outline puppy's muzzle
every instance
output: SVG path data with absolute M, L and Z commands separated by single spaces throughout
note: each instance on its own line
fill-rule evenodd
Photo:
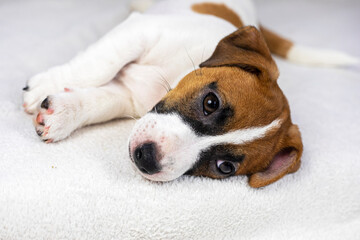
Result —
M 156 146 L 154 143 L 146 143 L 137 147 L 132 154 L 133 156 L 134 162 L 137 167 L 141 172 L 145 174 L 152 175 L 161 171 L 161 167 L 159 163 L 159 159 L 157 159 L 158 153 Z

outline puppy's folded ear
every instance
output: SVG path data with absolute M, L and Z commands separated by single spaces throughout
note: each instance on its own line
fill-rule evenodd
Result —
M 280 151 L 275 155 L 268 166 L 264 171 L 252 174 L 249 179 L 249 185 L 252 187 L 257 188 L 265 186 L 270 184 L 278 180 L 287 174 L 295 172 L 299 169 L 301 161 L 300 159 L 302 154 L 303 148 L 301 137 L 299 130 L 297 125 L 292 125 L 289 129 L 285 137 L 284 142 L 282 146 Z
M 279 75 L 278 70 L 265 41 L 261 33 L 253 26 L 249 26 L 247 27 L 241 28 L 235 32 L 229 35 L 220 41 L 211 57 L 200 65 L 200 67 L 212 67 L 231 66 L 235 66 L 257 75 L 262 80 L 276 81 Z

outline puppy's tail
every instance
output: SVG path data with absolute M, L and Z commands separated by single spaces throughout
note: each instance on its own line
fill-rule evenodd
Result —
M 272 53 L 295 63 L 314 66 L 333 67 L 339 67 L 355 65 L 360 64 L 359 59 L 342 52 L 333 50 L 312 48 L 295 44 L 291 41 L 282 37 L 271 31 L 267 29 L 262 26 L 259 27 L 269 48 Z
M 132 0 L 130 4 L 131 10 L 134 11 L 144 12 L 152 6 L 155 2 L 155 0 Z

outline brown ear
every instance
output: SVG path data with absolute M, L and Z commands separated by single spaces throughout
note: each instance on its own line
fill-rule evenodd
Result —
M 297 171 L 300 166 L 303 147 L 299 130 L 297 125 L 292 125 L 289 129 L 287 134 L 285 138 L 284 144 L 281 149 L 273 158 L 269 165 L 265 171 L 252 174 L 249 179 L 249 185 L 252 187 L 257 188 L 265 186 L 270 184 L 278 180 L 288 173 L 292 173 Z
M 224 38 L 220 41 L 211 57 L 200 65 L 200 67 L 211 67 L 232 66 L 236 66 L 254 74 L 258 75 L 260 79 L 275 81 L 279 75 L 277 67 L 262 35 L 255 27 L 251 26 L 240 28 L 240 29 Z

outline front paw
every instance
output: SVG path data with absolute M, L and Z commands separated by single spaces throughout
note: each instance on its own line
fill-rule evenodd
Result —
M 32 114 L 36 112 L 37 107 L 44 98 L 49 95 L 54 94 L 62 90 L 62 86 L 55 82 L 54 77 L 49 72 L 45 72 L 37 75 L 31 78 L 23 89 L 24 90 L 23 101 L 23 106 L 26 113 Z
M 81 126 L 81 122 L 79 116 L 80 104 L 75 100 L 77 99 L 65 95 L 68 93 L 62 93 L 53 96 L 49 96 L 44 99 L 39 105 L 37 109 L 37 114 L 35 114 L 33 122 L 35 127 L 36 132 L 43 141 L 47 143 L 55 142 L 66 138 L 76 129 Z

